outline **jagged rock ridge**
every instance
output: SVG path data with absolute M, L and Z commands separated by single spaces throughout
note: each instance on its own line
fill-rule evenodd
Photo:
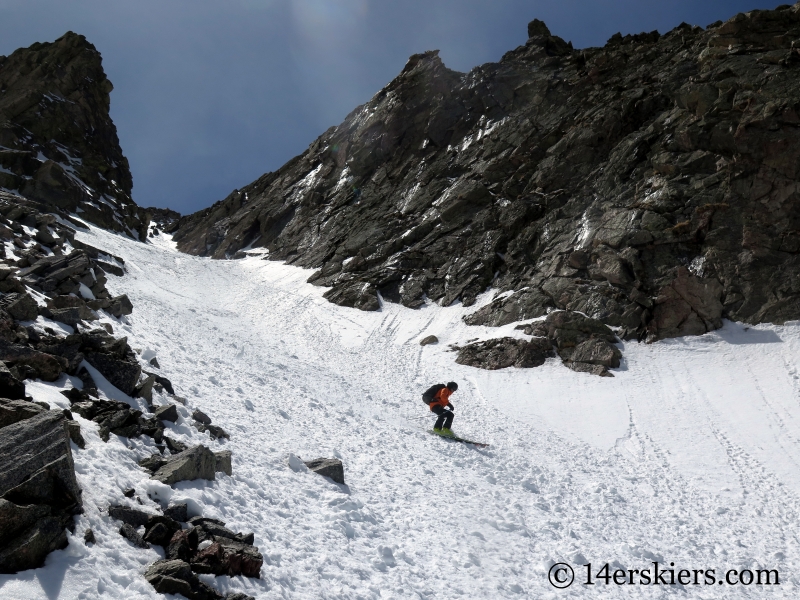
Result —
M 223 259 L 250 245 L 269 248 L 271 258 L 319 269 L 309 281 L 333 288 L 325 294 L 333 302 L 368 310 L 379 308 L 378 296 L 416 308 L 428 298 L 446 305 L 460 299 L 466 306 L 491 285 L 506 293 L 468 320 L 475 324 L 498 325 L 543 315 L 555 308 L 575 310 L 627 330 L 625 336 L 652 339 L 705 332 L 720 325 L 722 316 L 747 322 L 777 322 L 800 317 L 800 203 L 798 199 L 800 129 L 800 5 L 746 13 L 704 29 L 684 24 L 666 34 L 615 35 L 604 47 L 575 50 L 536 20 L 529 27 L 530 40 L 495 63 L 483 65 L 464 75 L 447 69 L 434 51 L 412 56 L 400 75 L 338 126 L 328 130 L 301 155 L 202 212 L 183 218 L 175 236 L 182 251 Z
M 82 218 L 105 228 L 145 238 L 149 221 L 146 211 L 137 206 L 131 198 L 132 179 L 127 160 L 122 153 L 114 124 L 109 116 L 110 96 L 113 86 L 104 73 L 99 52 L 82 36 L 69 32 L 52 43 L 38 43 L 0 58 L 0 187 L 40 203 L 42 210 L 76 213 Z

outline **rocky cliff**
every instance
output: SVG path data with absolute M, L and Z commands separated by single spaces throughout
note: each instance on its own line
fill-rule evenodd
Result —
M 52 43 L 37 43 L 0 59 L 0 189 L 12 191 L 38 203 L 45 212 L 76 213 L 82 218 L 106 228 L 144 238 L 149 220 L 144 210 L 136 206 L 131 198 L 132 180 L 127 160 L 122 154 L 114 125 L 109 115 L 110 95 L 113 87 L 103 71 L 100 54 L 84 37 L 70 32 Z
M 428 299 L 447 305 L 458 300 L 469 306 L 490 286 L 499 291 L 495 301 L 467 318 L 473 324 L 499 325 L 543 315 L 555 308 L 577 311 L 624 329 L 625 337 L 654 339 L 702 333 L 720 326 L 722 316 L 751 323 L 800 319 L 800 3 L 770 11 L 754 11 L 702 28 L 684 24 L 669 32 L 612 37 L 604 47 L 578 50 L 552 34 L 540 20 L 529 23 L 527 44 L 465 74 L 448 70 L 434 51 L 412 56 L 398 77 L 278 171 L 267 174 L 204 211 L 182 218 L 175 237 L 183 252 L 229 259 L 246 247 L 267 247 L 270 258 L 318 269 L 309 280 L 331 288 L 325 296 L 334 302 L 367 310 L 379 308 L 379 298 L 417 308 Z

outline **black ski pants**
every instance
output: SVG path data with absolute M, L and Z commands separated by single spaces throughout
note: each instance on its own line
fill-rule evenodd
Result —
M 438 405 L 432 408 L 432 412 L 433 412 L 439 416 L 434 426 L 434 429 L 451 428 L 452 422 L 455 414 L 451 411 L 446 409 Z

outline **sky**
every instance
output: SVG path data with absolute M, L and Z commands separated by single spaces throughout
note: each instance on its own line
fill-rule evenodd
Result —
M 411 54 L 437 48 L 446 66 L 461 71 L 500 59 L 504 53 L 526 42 L 528 21 L 541 18 L 552 32 L 579 47 L 600 46 L 616 32 L 668 31 L 682 22 L 704 26 L 754 8 L 773 8 L 781 2 L 758 0 L 380 0 L 75 0 L 0 0 L 0 56 L 36 42 L 52 41 L 70 30 L 82 34 L 101 51 L 105 71 L 115 87 L 111 97 L 111 114 L 133 174 L 133 198 L 141 206 L 169 207 L 186 215 L 206 207 L 304 151 L 312 141 L 395 78 Z

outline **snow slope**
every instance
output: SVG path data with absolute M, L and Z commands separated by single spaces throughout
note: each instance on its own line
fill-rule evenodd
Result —
M 145 496 L 188 501 L 193 512 L 223 519 L 233 530 L 252 531 L 265 560 L 261 580 L 203 576 L 219 589 L 243 591 L 259 598 L 337 599 L 398 598 L 574 598 L 578 597 L 701 598 L 797 597 L 800 574 L 798 509 L 800 501 L 800 325 L 746 327 L 731 323 L 713 334 L 646 345 L 625 344 L 625 360 L 613 379 L 573 373 L 554 360 L 537 369 L 489 372 L 456 365 L 448 343 L 520 333 L 511 326 L 498 329 L 467 327 L 460 321 L 467 308 L 428 306 L 416 311 L 387 303 L 380 312 L 366 313 L 333 305 L 322 299 L 323 289 L 304 283 L 310 272 L 253 257 L 236 261 L 213 261 L 177 253 L 167 235 L 145 245 L 95 228 L 79 238 L 125 258 L 129 275 L 108 281 L 112 293 L 128 293 L 136 307 L 125 323 L 108 320 L 136 348 L 153 351 L 177 392 L 232 434 L 229 443 L 204 442 L 212 448 L 233 450 L 233 477 L 177 484 L 174 490 L 149 481 L 134 461 L 152 451 L 148 439 L 99 441 L 94 424 L 82 422 L 88 448 L 73 453 L 87 506 L 67 549 L 51 554 L 45 567 L 16 576 L 0 576 L 0 596 L 11 598 L 160 598 L 140 575 L 161 550 L 137 550 L 115 532 L 119 525 L 100 512 L 110 503 L 125 502 L 121 489 L 133 485 L 147 506 L 156 506 Z M 629 569 L 651 568 L 653 560 L 689 569 L 715 569 L 719 580 L 727 569 L 779 569 L 780 586 L 583 586 L 585 562 Z M 492 445 L 483 451 L 424 433 L 433 423 L 418 396 L 430 383 L 457 380 L 455 431 Z M 340 457 L 345 465 L 347 487 L 307 472 L 292 458 Z M 579 580 L 565 591 L 548 584 L 548 568 L 559 561 L 575 565 Z M 67 406 L 57 390 L 73 384 L 67 378 L 55 384 L 28 384 L 34 397 Z M 198 443 L 185 411 L 170 435 Z M 99 542 L 87 549 L 80 536 L 91 525 Z M 439 345 L 420 347 L 417 340 L 430 333 L 439 336 Z

